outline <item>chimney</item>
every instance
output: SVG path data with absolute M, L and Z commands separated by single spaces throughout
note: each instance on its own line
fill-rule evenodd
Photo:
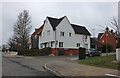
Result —
M 111 30 L 112 35 L 113 34 L 113 30 Z
M 106 31 L 109 31 L 109 29 L 110 28 L 106 27 Z

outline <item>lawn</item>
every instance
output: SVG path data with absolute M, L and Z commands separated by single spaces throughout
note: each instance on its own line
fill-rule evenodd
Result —
M 83 60 L 79 60 L 81 61 L 78 63 L 83 64 L 94 66 L 107 68 L 118 69 L 118 67 L 120 71 L 120 63 L 119 63 L 115 60 L 116 56 L 115 55 L 111 55 L 109 56 L 105 56 L 97 57 L 93 57 L 87 58 Z

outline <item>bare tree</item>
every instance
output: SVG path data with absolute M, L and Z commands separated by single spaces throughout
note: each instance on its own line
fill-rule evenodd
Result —
M 8 41 L 9 49 L 11 51 L 17 51 L 18 48 L 21 48 L 19 47 L 18 46 L 17 41 L 14 35 L 11 39 L 10 37 Z
M 120 36 L 119 26 L 118 25 L 118 21 L 116 17 L 115 19 L 114 15 L 112 18 L 111 16 L 110 23 L 110 27 L 112 27 L 116 32 L 117 37 L 119 34 Z
M 17 44 L 18 44 L 23 48 L 28 48 L 29 46 L 28 41 L 29 43 L 29 37 L 30 35 L 29 34 L 32 26 L 31 25 L 31 16 L 30 16 L 28 11 L 26 10 L 25 10 L 19 14 L 18 17 L 18 18 L 15 24 L 14 25 L 14 34 Z
M 120 32 L 118 22 L 117 18 L 116 18 L 113 16 L 110 21 L 110 26 L 116 31 L 116 35 L 118 43 L 117 42 L 117 47 L 120 47 Z

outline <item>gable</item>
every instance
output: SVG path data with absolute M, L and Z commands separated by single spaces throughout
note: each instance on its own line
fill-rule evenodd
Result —
M 90 33 L 85 27 L 76 25 L 74 24 L 70 24 L 72 27 L 76 35 L 77 34 L 81 34 L 88 35 L 92 35 Z M 66 16 L 63 17 L 58 19 L 58 18 L 47 17 L 54 31 L 55 29 L 56 31 L 56 28 L 59 24 Z
M 99 40 L 104 33 L 99 33 L 98 36 L 98 38 Z
M 47 17 L 54 31 L 58 25 L 63 19 L 65 16 L 63 17 L 58 19 L 58 18 Z

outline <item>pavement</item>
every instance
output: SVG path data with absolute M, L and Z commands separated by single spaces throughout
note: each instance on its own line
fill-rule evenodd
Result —
M 63 76 L 70 78 L 68 77 L 72 77 L 76 78 L 77 76 L 77 78 L 83 76 L 81 77 L 93 78 L 94 76 L 94 78 L 98 77 L 103 78 L 103 77 L 108 78 L 112 78 L 110 77 L 116 78 L 120 78 L 120 73 L 118 76 L 118 70 L 110 69 L 107 68 L 103 68 L 91 66 L 79 64 L 75 62 L 73 62 L 69 60 L 60 60 L 58 61 L 52 62 L 44 65 L 45 70 L 51 73 L 57 75 L 55 76 L 65 77 Z

